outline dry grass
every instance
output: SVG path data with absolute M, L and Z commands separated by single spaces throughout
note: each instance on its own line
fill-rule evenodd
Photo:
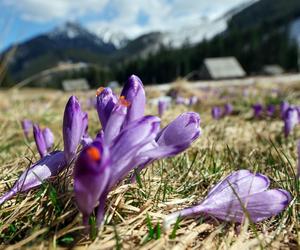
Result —
M 285 139 L 282 134 L 282 123 L 278 118 L 271 119 L 253 120 L 250 105 L 258 100 L 264 103 L 277 103 L 283 98 L 299 104 L 300 90 L 295 86 L 288 86 L 280 89 L 279 94 L 270 87 L 257 86 L 246 90 L 251 94 L 247 97 L 242 97 L 243 89 L 239 88 L 213 91 L 209 93 L 201 90 L 196 94 L 203 97 L 202 103 L 191 108 L 181 106 L 172 108 L 165 113 L 162 123 L 165 125 L 183 111 L 190 109 L 198 111 L 201 116 L 202 135 L 189 151 L 174 158 L 156 162 L 141 173 L 140 182 L 133 184 L 122 183 L 111 192 L 107 204 L 105 223 L 97 234 L 92 235 L 93 241 L 83 233 L 80 216 L 73 201 L 71 168 L 60 175 L 58 179 L 46 183 L 40 188 L 33 190 L 26 194 L 21 194 L 4 204 L 0 211 L 0 248 L 15 249 L 58 249 L 63 248 L 90 249 L 298 249 L 300 241 L 299 221 L 299 182 L 295 179 L 296 157 L 296 140 L 300 134 L 299 126 L 290 138 Z M 243 168 L 261 172 L 271 177 L 273 187 L 282 187 L 290 191 L 294 198 L 288 209 L 278 216 L 256 225 L 246 224 L 240 226 L 219 221 L 212 218 L 185 219 L 168 232 L 163 232 L 161 227 L 164 216 L 169 213 L 193 204 L 204 198 L 208 191 L 218 180 L 234 170 Z M 62 149 L 61 129 L 63 109 L 69 95 L 58 91 L 40 90 L 11 90 L 0 93 L 0 192 L 4 193 L 14 182 L 22 171 L 39 158 L 33 140 L 26 141 L 23 136 L 20 124 L 21 119 L 28 118 L 52 129 L 55 134 L 57 148 Z M 237 111 L 235 115 L 218 121 L 212 120 L 210 114 L 211 105 L 226 103 L 227 99 L 234 104 Z M 100 127 L 95 110 L 89 110 L 90 127 L 89 132 L 93 136 Z M 87 96 L 93 96 L 89 93 L 76 93 L 85 108 Z M 147 114 L 157 114 L 156 107 L 148 107 Z

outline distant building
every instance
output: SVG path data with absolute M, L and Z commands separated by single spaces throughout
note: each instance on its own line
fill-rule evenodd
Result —
M 65 80 L 62 82 L 62 86 L 64 91 L 74 91 L 89 90 L 90 88 L 90 87 L 86 79 L 82 78 L 77 78 L 79 79 L 69 79 Z
M 277 65 L 265 65 L 263 68 L 263 74 L 270 75 L 280 75 L 284 73 L 284 69 L 281 66 Z
M 245 77 L 246 73 L 235 57 L 222 57 L 218 58 L 207 58 L 205 59 L 201 70 L 199 74 L 201 78 L 208 79 L 223 79 L 238 78 Z

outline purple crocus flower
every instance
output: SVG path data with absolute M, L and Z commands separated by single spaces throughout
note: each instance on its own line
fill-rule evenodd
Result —
M 92 213 L 98 202 L 102 193 L 106 190 L 109 179 L 109 173 L 110 173 L 108 153 L 107 151 L 99 141 L 96 141 L 84 148 L 78 157 L 75 165 L 74 172 L 74 188 L 75 198 L 78 208 L 82 212 L 83 216 L 83 221 L 86 226 L 90 215 Z
M 24 192 L 40 185 L 45 180 L 57 175 L 60 172 L 69 164 L 72 159 L 70 156 L 74 156 L 78 145 L 79 145 L 83 131 L 83 120 L 84 114 L 81 110 L 80 105 L 76 97 L 72 96 L 67 103 L 64 114 L 64 123 L 63 134 L 65 148 L 64 151 L 55 151 L 47 154 L 47 148 L 44 136 L 37 124 L 34 127 L 36 140 L 39 150 L 39 152 L 43 154 L 42 158 L 24 171 L 14 185 L 12 189 L 0 197 L 0 205 L 15 195 L 19 192 Z M 81 119 L 77 118 L 81 116 Z
M 288 137 L 291 132 L 293 129 L 299 122 L 298 112 L 296 108 L 292 107 L 289 107 L 285 113 L 284 122 L 284 131 L 285 137 Z
M 284 119 L 285 115 L 285 113 L 290 106 L 290 104 L 286 101 L 282 101 L 280 105 L 280 110 L 281 118 Z
M 211 112 L 213 119 L 216 119 L 217 120 L 221 118 L 222 116 L 222 111 L 220 107 L 214 106 L 216 107 L 213 107 Z
M 107 195 L 111 188 L 116 184 L 131 170 L 135 167 L 132 163 L 136 155 L 141 148 L 154 139 L 158 132 L 160 121 L 159 117 L 149 116 L 145 116 L 130 123 L 117 135 L 110 145 L 105 142 L 109 141 L 104 133 L 104 137 L 103 141 L 97 140 L 92 144 L 86 147 L 80 154 L 76 162 L 74 171 L 75 195 L 79 210 L 83 213 L 84 222 L 86 223 L 87 219 L 98 203 L 100 201 L 97 213 L 97 219 L 98 225 L 102 223 L 104 212 L 104 205 Z M 100 171 L 108 168 L 110 173 L 108 181 L 103 177 L 104 173 Z M 108 159 L 103 161 L 98 155 L 103 155 L 106 147 L 108 151 L 104 153 L 110 156 Z M 109 124 L 111 119 L 116 119 L 112 114 L 107 124 Z M 98 173 L 92 169 L 96 169 L 100 172 Z M 111 127 L 107 126 L 107 130 Z M 108 132 L 110 134 L 114 133 Z
M 33 122 L 27 119 L 25 119 L 21 121 L 22 128 L 25 136 L 27 140 L 29 138 L 29 134 L 32 130 L 33 124 L 31 123 Z
M 261 104 L 257 103 L 252 106 L 254 114 L 255 119 L 256 118 L 260 118 L 262 114 L 263 110 L 263 106 Z
M 273 117 L 275 114 L 276 109 L 274 105 L 271 104 L 267 106 L 266 110 L 267 114 L 269 117 Z
M 126 84 L 118 101 L 114 101 L 113 106 L 106 114 L 107 119 L 103 128 L 97 136 L 94 143 L 98 143 L 97 152 L 102 152 L 105 148 L 107 151 L 108 159 L 103 166 L 102 159 L 96 162 L 91 157 L 86 157 L 86 150 L 96 150 L 90 149 L 96 145 L 92 144 L 85 147 L 83 151 L 81 152 L 75 165 L 76 170 L 74 176 L 75 189 L 74 190 L 79 210 L 82 212 L 85 225 L 91 212 L 97 207 L 97 224 L 99 225 L 103 222 L 105 204 L 107 196 L 110 190 L 132 171 L 136 167 L 140 166 L 141 169 L 154 160 L 174 155 L 184 150 L 190 146 L 191 142 L 199 136 L 200 132 L 200 119 L 199 115 L 193 112 L 184 113 L 176 119 L 165 128 L 159 132 L 160 118 L 153 116 L 144 116 L 144 105 L 145 95 L 141 81 L 136 76 L 132 76 Z M 90 191 L 90 187 L 94 188 L 90 182 L 91 177 L 86 178 L 89 174 L 89 166 L 94 164 L 98 165 L 99 174 L 91 170 L 94 174 L 94 179 L 98 186 L 106 183 L 106 187 L 99 187 L 100 191 L 96 190 Z M 99 169 L 103 169 L 108 167 L 109 175 L 109 179 L 107 183 Z M 102 95 L 103 89 L 98 98 L 98 103 L 105 103 L 101 98 L 106 98 L 107 95 Z M 75 174 L 83 172 L 87 170 L 87 174 Z M 111 91 L 110 96 L 114 96 Z M 89 197 L 87 202 L 85 197 Z M 131 105 L 135 105 L 134 109 Z M 102 184 L 102 177 L 104 180 Z
M 224 114 L 222 115 L 231 115 L 233 111 L 233 107 L 230 103 L 226 103 L 224 106 Z
M 64 151 L 67 162 L 70 162 L 75 156 L 77 148 L 81 139 L 83 135 L 86 130 L 87 123 L 86 121 L 87 117 L 86 113 L 82 112 L 80 104 L 78 100 L 75 96 L 71 96 L 66 106 L 64 114 L 63 123 L 63 129 Z
M 163 100 L 159 100 L 158 105 L 158 111 L 159 117 L 162 117 L 163 113 L 164 113 L 168 106 L 168 103 L 167 102 Z
M 221 181 L 210 190 L 206 198 L 199 204 L 190 208 L 184 209 L 166 216 L 164 223 L 165 228 L 167 228 L 176 221 L 178 217 L 192 217 L 201 215 L 208 215 L 227 221 L 242 223 L 248 216 L 251 221 L 255 223 L 277 215 L 287 207 L 292 198 L 288 191 L 281 189 L 268 189 L 270 183 L 269 178 L 261 174 L 254 174 L 247 170 L 240 170 L 235 172 L 234 172 Z

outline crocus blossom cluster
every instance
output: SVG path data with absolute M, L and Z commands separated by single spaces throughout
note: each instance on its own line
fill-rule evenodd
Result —
M 166 216 L 164 222 L 164 226 L 166 229 L 179 218 L 186 217 L 193 217 L 201 215 L 212 216 L 227 221 L 231 221 L 241 223 L 247 218 L 254 222 L 262 221 L 278 214 L 286 208 L 292 199 L 291 195 L 288 191 L 281 189 L 268 189 L 270 183 L 269 178 L 261 174 L 254 174 L 247 170 L 239 170 L 231 174 L 214 186 L 208 193 L 207 197 L 198 205 L 178 211 Z
M 168 103 L 167 102 L 163 100 L 159 100 L 158 105 L 158 111 L 159 117 L 162 117 L 163 113 L 167 110 L 168 107 Z
M 11 189 L 0 198 L 0 205 L 15 195 L 19 192 L 24 192 L 29 190 L 42 184 L 43 181 L 59 174 L 72 160 L 76 156 L 76 151 L 87 125 L 87 117 L 86 113 L 82 112 L 80 105 L 76 97 L 72 96 L 67 103 L 64 114 L 63 125 L 64 151 L 56 151 L 48 152 L 48 147 L 53 141 L 53 136 L 49 129 L 42 130 L 36 125 L 34 125 L 34 135 L 39 152 L 42 158 L 24 171 Z
M 233 107 L 230 103 L 226 103 L 223 107 L 215 106 L 212 108 L 211 112 L 213 119 L 217 120 L 222 118 L 223 117 L 230 115 L 233 113 Z
M 80 211 L 83 215 L 83 220 L 86 225 L 89 217 L 97 206 L 97 224 L 99 225 L 103 222 L 105 203 L 109 191 L 135 168 L 141 169 L 154 160 L 175 155 L 187 149 L 190 145 L 200 134 L 200 118 L 198 114 L 192 112 L 184 113 L 160 131 L 160 119 L 155 116 L 145 116 L 144 112 L 146 100 L 145 93 L 141 80 L 136 76 L 132 75 L 128 80 L 123 89 L 119 98 L 117 98 L 110 88 L 100 88 L 97 92 L 97 108 L 98 114 L 102 127 L 101 131 L 93 142 L 85 147 L 79 155 L 75 164 L 74 175 L 74 187 L 76 202 Z

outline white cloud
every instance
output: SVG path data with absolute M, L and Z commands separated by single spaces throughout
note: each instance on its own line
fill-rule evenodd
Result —
M 211 19 L 219 16 L 223 13 L 236 5 L 251 0 L 157 0 L 48 0 L 3 0 L 4 4 L 15 8 L 23 19 L 39 22 L 46 22 L 50 21 L 75 19 L 84 16 L 93 16 L 93 20 L 84 25 L 95 31 L 99 29 L 109 29 L 113 31 L 121 31 L 132 38 L 146 32 L 158 30 L 163 31 L 186 26 L 200 22 L 203 17 Z M 113 10 L 113 17 L 106 20 L 104 17 L 103 9 Z M 147 22 L 143 24 L 139 23 L 138 19 L 140 12 L 147 16 Z
M 74 18 L 86 15 L 90 12 L 95 13 L 100 12 L 103 7 L 107 4 L 109 0 L 49 0 L 12 0 L 3 0 L 4 5 L 10 6 L 15 9 L 20 15 L 22 19 L 37 22 L 45 22 L 49 21 L 58 20 L 74 19 Z

